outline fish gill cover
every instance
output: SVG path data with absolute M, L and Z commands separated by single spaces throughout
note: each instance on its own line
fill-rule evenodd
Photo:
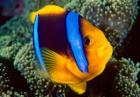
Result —
M 3 97 L 140 97 L 140 56 L 139 37 L 140 35 L 138 29 L 138 25 L 140 25 L 140 14 L 138 8 L 139 7 L 138 0 L 43 0 L 24 0 L 22 8 L 23 8 L 22 13 L 14 14 L 10 15 L 10 20 L 7 12 L 6 16 L 0 13 L 0 17 L 6 18 L 7 21 L 1 24 L 0 29 L 0 96 Z M 112 44 L 114 48 L 114 52 L 113 56 L 111 60 L 107 65 L 106 69 L 102 74 L 91 81 L 88 84 L 86 92 L 82 95 L 78 95 L 71 91 L 67 86 L 54 83 L 47 79 L 41 78 L 37 73 L 36 65 L 37 63 L 35 59 L 32 42 L 32 25 L 29 20 L 28 16 L 30 11 L 37 10 L 47 4 L 56 4 L 64 7 L 70 10 L 74 10 L 90 21 L 102 30 L 104 31 L 106 36 Z M 13 7 L 9 10 L 13 10 L 17 7 Z M 16 5 L 12 2 L 9 6 L 13 4 Z M 2 7 L 0 3 L 0 8 L 3 8 Z M 127 58 L 121 58 L 125 56 Z M 2 9 L 7 8 L 7 6 Z M 134 53 L 136 55 L 131 55 Z M 3 0 L 1 1 L 7 1 Z

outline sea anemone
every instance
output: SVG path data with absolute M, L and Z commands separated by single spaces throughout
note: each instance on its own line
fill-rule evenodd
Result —
M 1 47 L 2 46 L 6 45 L 10 46 L 12 44 L 19 42 L 23 44 L 24 43 L 25 43 L 29 42 L 32 34 L 31 35 L 32 31 L 32 24 L 29 22 L 28 15 L 25 14 L 24 16 L 22 15 L 16 16 L 11 19 L 3 25 L 0 27 L 0 41 L 5 42 L 1 44 L 0 42 Z
M 0 49 L 0 53 L 1 51 L 0 56 L 1 56 L 5 58 L 10 60 L 14 60 L 15 57 L 17 53 L 21 47 L 22 45 L 19 43 L 16 44 L 16 43 L 10 46 L 4 47 L 2 47 Z
M 123 58 L 122 60 L 121 60 L 117 63 L 118 65 L 117 69 L 118 67 L 117 75 L 116 73 L 115 78 L 113 82 L 112 89 L 112 97 L 140 97 L 140 88 L 139 84 L 140 84 L 139 82 L 140 78 L 139 79 L 140 67 L 140 63 L 136 63 L 136 65 L 132 60 L 128 59 L 128 60 Z
M 14 81 L 15 81 L 16 84 L 16 81 L 22 81 L 21 79 L 19 80 L 17 79 L 22 78 L 18 76 L 19 75 L 15 73 L 18 73 L 15 71 L 11 65 L 11 62 L 8 60 L 1 57 L 0 58 L 0 96 L 3 97 L 23 97 L 27 96 L 27 93 L 23 91 L 20 91 L 20 89 L 16 90 L 18 89 L 14 87 L 16 85 L 13 85 Z M 14 70 L 14 72 L 12 71 Z M 16 77 L 14 76 L 16 75 Z M 16 78 L 17 76 L 18 78 Z M 18 87 L 17 85 L 16 87 Z

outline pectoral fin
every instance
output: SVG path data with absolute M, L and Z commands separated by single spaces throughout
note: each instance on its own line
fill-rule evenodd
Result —
M 71 89 L 79 94 L 83 94 L 86 90 L 86 82 L 81 82 L 83 83 L 74 84 L 70 84 L 68 85 Z
M 49 49 L 43 49 L 42 52 L 43 50 L 43 54 L 45 65 L 46 68 L 50 78 L 54 81 L 59 83 L 68 84 L 72 84 L 79 83 L 80 81 L 77 77 L 70 72 L 66 67 L 66 64 L 68 64 L 65 57 Z

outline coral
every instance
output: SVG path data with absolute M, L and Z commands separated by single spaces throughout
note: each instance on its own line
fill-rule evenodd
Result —
M 131 29 L 138 12 L 138 4 L 137 6 L 138 0 L 72 0 L 71 2 L 66 5 L 66 8 L 77 11 L 79 13 L 84 17 L 89 20 L 89 21 L 97 26 L 102 30 L 106 33 L 105 34 L 110 41 L 114 47 L 120 47 L 122 43 L 128 34 L 128 33 Z

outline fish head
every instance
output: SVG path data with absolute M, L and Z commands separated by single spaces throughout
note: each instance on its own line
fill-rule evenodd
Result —
M 85 51 L 87 60 L 89 65 L 88 64 L 89 72 L 93 73 L 94 72 L 95 74 L 95 71 L 100 72 L 104 70 L 106 64 L 109 60 L 112 54 L 113 50 L 113 49 L 110 43 L 106 38 L 103 32 L 99 29 L 86 20 L 85 19 L 81 19 L 80 21 L 81 25 L 81 31 L 83 40 L 84 50 Z

